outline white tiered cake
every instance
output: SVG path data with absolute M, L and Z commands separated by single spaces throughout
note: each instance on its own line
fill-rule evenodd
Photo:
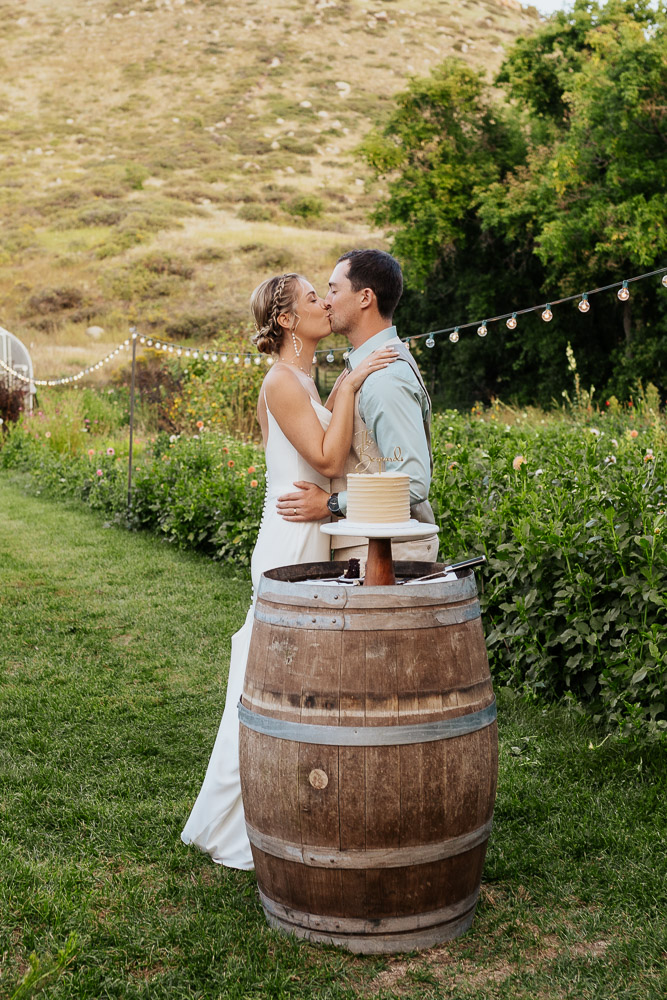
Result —
M 410 519 L 410 498 L 409 494 L 410 476 L 396 472 L 384 472 L 368 474 L 348 474 L 347 479 L 347 523 L 351 525 L 407 523 Z

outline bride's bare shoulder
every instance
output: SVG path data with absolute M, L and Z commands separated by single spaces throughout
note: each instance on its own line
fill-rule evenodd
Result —
M 294 399 L 307 395 L 307 391 L 295 373 L 291 372 L 286 365 L 275 364 L 263 379 L 262 390 L 269 400 L 278 398 L 283 399 L 287 398 Z

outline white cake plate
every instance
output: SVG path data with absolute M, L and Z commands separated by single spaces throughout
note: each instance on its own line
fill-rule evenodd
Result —
M 438 533 L 440 529 L 438 525 L 422 522 L 412 519 L 406 522 L 376 523 L 363 524 L 342 519 L 335 522 L 322 524 L 321 529 L 324 533 L 335 536 L 340 535 L 373 539 L 391 539 L 396 541 L 426 538 Z

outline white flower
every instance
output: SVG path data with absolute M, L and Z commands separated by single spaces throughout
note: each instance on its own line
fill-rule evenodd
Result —
M 542 468 L 538 468 L 534 473 L 534 476 L 538 476 L 543 474 L 544 470 Z
M 601 433 L 598 429 L 594 428 L 590 427 L 592 428 L 589 428 L 590 433 L 598 437 L 600 437 Z
M 611 454 L 606 457 L 605 456 L 604 463 L 607 464 L 616 464 L 617 460 L 615 455 Z
M 611 442 L 614 447 L 618 447 L 618 442 L 614 437 L 613 439 L 612 437 Z

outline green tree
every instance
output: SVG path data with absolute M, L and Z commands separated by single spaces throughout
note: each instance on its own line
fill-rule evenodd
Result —
M 576 0 L 572 12 L 556 14 L 534 37 L 518 40 L 492 86 L 461 64 L 446 63 L 426 79 L 413 80 L 382 131 L 369 136 L 363 148 L 367 161 L 389 180 L 388 195 L 374 217 L 392 232 L 394 250 L 406 264 L 407 292 L 400 316 L 401 330 L 410 333 L 481 318 L 603 285 L 662 264 L 667 250 L 667 106 L 667 47 L 665 5 L 611 1 L 607 5 Z M 583 378 L 624 395 L 636 377 L 651 379 L 667 392 L 666 308 L 658 288 L 634 285 L 630 302 L 623 305 L 610 295 L 593 299 L 591 313 L 582 317 L 574 307 L 560 307 L 548 327 L 535 315 L 521 319 L 515 331 L 493 324 L 484 343 L 467 336 L 455 347 L 440 340 L 431 359 L 450 403 L 501 393 L 524 400 L 558 398 L 566 379 L 565 344 L 573 341 Z

